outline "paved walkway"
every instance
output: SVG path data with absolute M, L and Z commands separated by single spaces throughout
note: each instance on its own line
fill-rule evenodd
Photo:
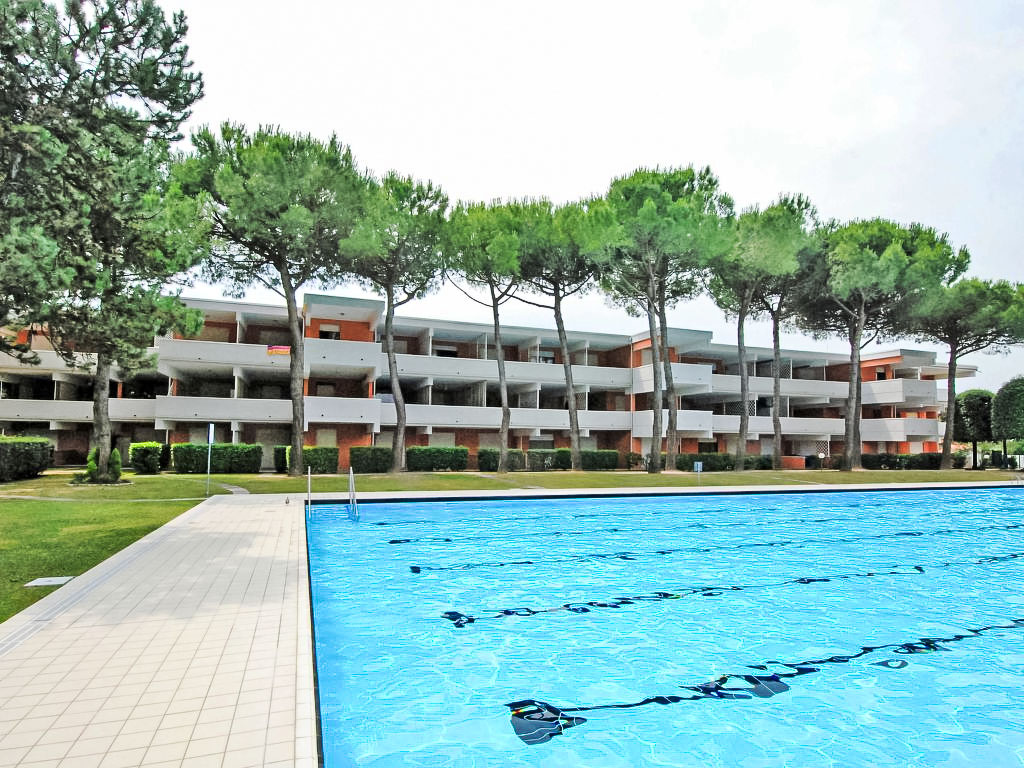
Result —
M 220 496 L 209 499 L 0 625 L 0 766 L 215 766 L 219 767 L 316 765 L 316 734 L 307 575 L 301 502 L 284 505 L 282 496 Z

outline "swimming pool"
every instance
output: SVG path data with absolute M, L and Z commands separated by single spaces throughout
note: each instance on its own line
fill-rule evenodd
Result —
M 361 522 L 349 521 L 346 506 L 314 506 L 307 527 L 324 760 L 328 768 L 340 766 L 924 766 L 1020 766 L 1024 756 L 1024 492 L 1012 489 L 620 497 L 360 504 Z

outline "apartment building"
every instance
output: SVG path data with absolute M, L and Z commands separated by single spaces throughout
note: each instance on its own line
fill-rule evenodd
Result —
M 187 299 L 186 304 L 203 312 L 206 324 L 196 338 L 155 338 L 154 368 L 129 377 L 117 371 L 109 384 L 112 430 L 121 449 L 133 441 L 205 442 L 209 423 L 214 424 L 216 441 L 263 443 L 266 468 L 272 466 L 272 446 L 290 442 L 289 341 L 284 307 L 229 301 Z M 653 437 L 653 375 L 649 334 L 567 333 L 575 387 L 567 392 L 557 334 L 549 328 L 507 326 L 501 329 L 511 407 L 511 448 L 568 447 L 568 397 L 576 399 L 583 447 L 647 453 Z M 382 338 L 382 301 L 308 294 L 302 310 L 305 324 L 305 443 L 338 446 L 340 470 L 348 467 L 348 447 L 360 445 L 390 445 L 396 420 Z M 473 461 L 479 448 L 497 447 L 501 415 L 493 327 L 459 320 L 398 317 L 395 322 L 397 356 L 408 419 L 407 445 L 466 445 Z M 749 414 L 748 454 L 770 454 L 772 439 L 772 350 L 748 348 L 749 401 L 741 402 L 736 346 L 712 342 L 711 332 L 671 328 L 667 342 L 678 399 L 679 449 L 684 452 L 733 451 L 743 407 Z M 42 358 L 37 367 L 0 359 L 0 426 L 6 433 L 45 435 L 54 442 L 57 463 L 82 463 L 88 448 L 93 384 L 86 370 L 67 366 L 51 349 L 45 335 L 20 332 Z M 865 356 L 861 431 L 864 453 L 937 451 L 942 428 L 937 417 L 946 371 L 931 352 L 899 349 Z M 846 355 L 784 349 L 782 354 L 781 417 L 786 456 L 841 453 L 849 361 Z M 974 376 L 975 368 L 960 366 L 961 375 Z

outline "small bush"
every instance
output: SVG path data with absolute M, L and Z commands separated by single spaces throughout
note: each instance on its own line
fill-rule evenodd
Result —
M 160 473 L 163 444 L 153 441 L 148 442 L 132 443 L 129 448 L 129 463 L 138 474 L 150 475 Z
M 430 471 L 449 470 L 460 471 L 465 470 L 468 464 L 468 448 L 461 446 L 413 446 L 407 449 L 406 455 L 407 469 L 411 471 Z
M 734 455 L 726 453 L 698 453 L 696 454 L 677 454 L 676 468 L 681 471 L 693 471 L 694 462 L 702 462 L 702 472 L 727 471 L 732 471 L 735 466 Z M 752 460 L 760 457 L 747 457 Z
M 122 461 L 120 452 L 117 448 L 113 448 L 108 458 L 108 475 L 106 481 L 115 483 L 119 481 L 122 473 Z
M 481 471 L 493 472 L 498 470 L 499 450 L 491 448 L 481 448 L 478 452 L 478 466 Z M 521 471 L 525 469 L 526 465 L 526 455 L 521 449 L 508 449 L 508 471 Z
M 639 453 L 630 451 L 632 452 L 627 453 L 627 469 L 642 468 L 645 466 L 645 457 Z
M 388 446 L 354 446 L 349 448 L 349 463 L 355 473 L 383 473 L 388 472 L 392 469 L 393 463 L 392 449 Z
M 0 482 L 5 482 L 37 476 L 52 464 L 52 446 L 47 439 L 39 437 L 0 437 Z
M 958 451 L 952 454 L 952 466 L 956 469 L 964 469 L 966 466 L 968 455 L 966 451 Z
M 586 450 L 581 452 L 581 461 L 582 469 L 586 471 L 601 471 L 614 470 L 618 468 L 619 458 L 619 453 L 615 450 Z
M 337 446 L 303 446 L 302 457 L 302 469 L 304 473 L 309 470 L 314 474 L 338 474 L 339 452 Z
M 289 446 L 285 445 L 275 445 L 273 451 L 274 473 L 287 473 L 288 469 Z

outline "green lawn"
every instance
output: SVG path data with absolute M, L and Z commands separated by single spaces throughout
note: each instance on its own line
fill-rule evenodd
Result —
M 22 585 L 36 578 L 48 576 L 77 576 L 193 506 L 193 501 L 160 501 L 125 503 L 121 501 L 78 501 L 60 502 L 8 499 L 0 499 L 0 621 L 4 620 L 52 591 L 52 587 L 26 588 Z
M 204 476 L 167 474 L 141 477 L 126 472 L 127 483 L 114 486 L 70 485 L 71 471 L 50 470 L 39 478 L 0 485 L 0 622 L 50 592 L 52 588 L 23 588 L 24 583 L 42 576 L 77 576 L 192 506 L 205 495 L 206 480 Z M 510 473 L 504 476 L 470 472 L 462 473 L 408 473 L 400 475 L 357 475 L 358 491 L 510 489 L 652 487 L 696 487 L 697 476 L 688 472 L 651 475 L 641 472 L 582 472 Z M 744 473 L 705 473 L 700 480 L 703 487 L 790 484 L 811 487 L 819 484 L 965 482 L 1009 480 L 1015 476 L 1007 471 L 867 471 L 851 473 L 832 471 L 752 471 Z M 222 484 L 239 486 L 255 493 L 304 493 L 307 479 L 265 475 L 213 475 L 210 493 L 227 493 Z M 347 476 L 314 476 L 313 491 L 347 494 Z

